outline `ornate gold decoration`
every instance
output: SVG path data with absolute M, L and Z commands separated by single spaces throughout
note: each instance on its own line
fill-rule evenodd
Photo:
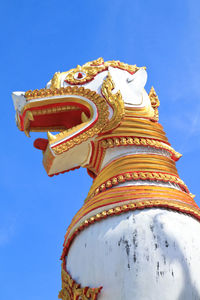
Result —
M 106 139 L 102 139 L 100 140 L 99 141 L 104 149 L 111 148 L 118 146 L 133 146 L 131 145 L 138 146 L 147 146 L 168 151 L 173 159 L 176 161 L 182 156 L 181 154 L 175 151 L 172 147 L 165 143 L 153 139 L 134 137 L 135 136 L 131 136 L 127 137 L 111 137 Z
M 91 288 L 87 287 L 81 288 L 80 284 L 76 283 L 71 277 L 68 272 L 63 269 L 63 266 L 61 275 L 62 279 L 62 289 L 59 294 L 58 298 L 64 300 L 96 300 L 102 288 L 103 287 L 97 288 Z
M 182 181 L 178 179 L 178 175 L 175 163 L 172 159 L 160 155 L 152 154 L 135 154 L 133 155 L 129 155 L 125 157 L 121 157 L 107 165 L 103 168 L 94 181 L 91 187 L 86 200 L 93 197 L 98 190 L 99 193 L 99 187 L 103 188 L 102 185 L 113 179 L 112 185 L 119 184 L 118 176 L 129 172 L 132 177 L 131 180 L 147 180 L 170 181 L 176 183 L 188 190 Z M 165 173 L 160 176 L 156 173 Z M 124 176 L 124 182 L 126 179 Z
M 152 107 L 151 104 L 147 105 L 143 107 L 125 107 L 125 116 L 130 117 L 144 118 L 152 120 L 154 116 L 154 109 L 153 111 Z
M 169 143 L 165 133 L 162 126 L 159 123 L 151 121 L 151 120 L 140 117 L 133 117 L 127 116 L 125 113 L 125 116 L 118 127 L 114 129 L 110 132 L 106 134 L 104 134 L 104 138 L 107 138 L 121 136 L 133 136 L 141 138 L 146 138 L 158 140 L 167 143 Z
M 161 172 L 146 172 L 139 171 L 135 172 L 126 172 L 122 174 L 119 174 L 109 179 L 103 183 L 102 183 L 97 187 L 95 191 L 90 197 L 93 197 L 101 192 L 105 191 L 107 189 L 117 185 L 123 182 L 130 181 L 134 181 L 141 180 L 145 181 L 146 180 L 151 181 L 155 181 L 168 182 L 176 184 L 180 186 L 184 191 L 189 192 L 187 187 L 182 180 L 178 177 L 167 173 Z M 87 201 L 89 199 L 86 199 L 86 203 Z
M 34 116 L 37 115 L 35 116 L 39 115 L 43 115 L 55 113 L 70 111 L 75 110 L 80 110 L 80 108 L 76 106 L 64 105 L 63 106 L 59 106 L 48 108 L 38 110 L 38 109 L 32 112 Z
M 84 166 L 87 168 L 91 171 L 96 175 L 98 174 L 104 159 L 106 151 L 109 148 L 113 148 L 123 146 L 134 146 L 151 147 L 156 149 L 160 149 L 166 151 L 170 154 L 171 159 L 175 161 L 177 161 L 182 155 L 174 150 L 172 147 L 165 143 L 152 139 L 140 138 L 132 136 L 127 136 L 123 137 L 119 137 L 101 138 L 103 137 L 98 138 L 93 142 L 91 159 L 88 165 Z
M 58 88 L 60 88 L 60 77 L 61 73 L 60 72 L 56 72 L 53 77 L 51 81 L 51 89 Z
M 105 100 L 98 94 L 96 92 L 84 89 L 83 87 L 77 89 L 76 87 L 70 87 L 71 89 L 70 93 L 73 93 L 73 95 L 80 95 L 87 98 L 89 100 L 93 101 L 97 107 L 97 110 L 99 114 L 98 118 L 96 122 L 91 128 L 87 129 L 82 133 L 75 137 L 57 146 L 53 147 L 52 148 L 55 154 L 60 154 L 77 145 L 96 135 L 101 132 L 103 128 L 104 128 L 108 121 L 108 107 Z M 67 131 L 64 131 L 57 135 L 57 138 L 64 138 L 68 135 Z
M 68 72 L 66 77 L 65 80 L 68 84 L 75 85 L 79 84 L 81 85 L 86 83 L 90 81 L 99 73 L 107 70 L 109 66 L 118 68 L 129 72 L 132 74 L 139 70 L 140 68 L 135 65 L 129 65 L 125 63 L 123 63 L 119 61 L 110 61 L 104 62 L 103 58 L 100 58 L 96 60 L 91 62 L 86 63 L 82 66 L 78 65 L 76 68 L 72 69 Z M 79 78 L 75 75 L 82 71 L 83 76 Z M 144 68 L 146 67 L 141 67 Z
M 113 115 L 107 126 L 104 127 L 103 132 L 106 132 L 115 128 L 119 125 L 125 114 L 124 106 L 124 102 L 121 95 L 120 91 L 119 91 L 114 94 L 113 95 L 112 91 L 115 87 L 114 83 L 112 80 L 112 78 L 109 72 L 106 78 L 103 82 L 101 89 L 103 95 L 113 110 Z
M 104 64 L 104 61 L 102 57 L 99 58 L 93 61 L 90 62 L 92 63 L 88 63 L 93 66 L 98 66 Z
M 78 95 L 84 97 L 89 100 L 90 100 L 96 105 L 98 113 L 99 113 L 98 118 L 96 122 L 91 128 L 87 129 L 76 137 L 69 140 L 59 145 L 51 148 L 55 154 L 60 154 L 66 151 L 76 145 L 94 136 L 101 132 L 103 128 L 107 125 L 109 112 L 108 111 L 108 106 L 105 99 L 95 92 L 90 90 L 83 87 L 79 87 L 75 86 L 71 87 L 56 89 L 51 89 L 44 91 L 44 89 L 40 90 L 26 92 L 25 96 L 28 100 L 42 97 L 46 97 L 58 95 L 62 96 L 63 95 L 71 95 L 73 98 L 73 95 Z M 56 140 L 52 141 L 54 142 L 64 138 L 68 136 L 68 132 L 69 131 L 65 130 L 60 133 L 56 135 Z M 27 103 L 26 107 L 34 106 L 32 105 L 37 105 L 37 103 Z M 78 102 L 82 102 L 86 105 L 83 100 L 79 99 Z M 54 99 L 51 99 L 53 104 Z M 75 102 L 76 100 L 72 100 Z M 67 99 L 64 100 L 67 101 Z
M 71 69 L 68 73 L 65 79 L 66 82 L 72 85 L 74 85 L 81 84 L 79 85 L 85 84 L 85 83 L 90 81 L 99 73 L 106 70 L 107 68 L 105 64 L 100 64 L 102 65 L 97 64 L 94 60 L 94 62 L 90 62 L 85 64 L 82 66 L 78 65 L 75 69 Z M 83 74 L 82 77 L 78 78 L 79 77 L 75 75 L 79 73 L 79 72 Z
M 26 99 L 26 100 L 30 100 L 34 99 L 50 97 L 55 96 L 61 95 L 63 94 L 62 91 L 63 93 L 63 88 L 57 89 L 59 88 L 53 88 L 49 89 L 43 88 L 39 90 L 38 89 L 32 90 L 34 91 L 30 90 L 26 91 L 25 95 L 24 95 Z
M 105 62 L 105 64 L 107 67 L 112 66 L 110 67 L 115 67 L 129 72 L 129 73 L 133 74 L 137 71 L 142 68 L 142 69 L 146 69 L 146 67 L 138 67 L 135 65 L 129 65 L 129 64 L 118 61 L 116 61 L 112 60 L 114 61 L 109 61 Z
M 155 207 L 166 208 L 186 213 L 194 217 L 200 221 L 200 210 L 199 208 L 193 199 L 189 194 L 182 191 L 167 187 L 152 186 L 147 185 L 143 186 L 133 186 L 117 187 L 113 189 L 108 189 L 92 198 L 87 202 L 83 206 L 74 217 L 72 222 L 68 229 L 65 237 L 64 248 L 62 258 L 66 256 L 71 243 L 77 234 L 79 234 L 84 229 L 95 222 L 110 216 L 119 214 L 130 210 L 134 210 Z M 91 215 L 91 211 L 95 212 Z M 98 209 L 98 213 L 95 213 Z
M 152 85 L 150 92 L 149 91 L 149 96 L 151 103 L 152 106 L 155 112 L 154 116 L 154 120 L 158 121 L 159 117 L 158 108 L 160 104 L 160 102 L 156 93 L 153 86 Z

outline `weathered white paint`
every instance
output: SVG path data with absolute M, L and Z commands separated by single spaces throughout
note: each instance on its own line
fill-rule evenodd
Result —
M 25 92 L 17 91 L 15 92 L 13 92 L 12 95 L 14 106 L 16 111 L 21 111 L 21 110 L 25 104 L 26 103 Z
M 79 234 L 71 245 L 67 259 L 67 268 L 73 278 L 83 286 L 97 287 L 104 286 L 98 300 L 200 300 L 200 225 L 198 221 L 187 215 L 163 209 L 152 208 L 141 211 L 128 212 L 118 216 L 111 217 L 90 226 Z

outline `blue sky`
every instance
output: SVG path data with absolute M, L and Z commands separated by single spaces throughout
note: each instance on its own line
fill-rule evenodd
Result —
M 43 88 L 56 71 L 64 71 L 102 56 L 106 60 L 114 59 L 140 66 L 147 66 L 148 75 L 147 92 L 153 84 L 160 100 L 160 120 L 173 147 L 184 155 L 177 164 L 180 176 L 188 186 L 191 192 L 197 195 L 196 200 L 200 205 L 199 171 L 200 163 L 199 155 L 200 144 L 200 2 L 196 0 L 176 0 L 160 1 L 130 0 L 40 1 L 36 0 L 22 1 L 13 1 L 9 0 L 1 3 L 0 19 L 1 41 L 0 53 L 1 61 L 1 139 L 1 180 L 0 239 L 0 299 L 11 300 L 51 300 L 56 299 L 60 286 L 60 258 L 65 231 L 73 216 L 82 204 L 92 180 L 87 176 L 85 170 L 80 170 L 50 178 L 46 174 L 41 162 L 42 154 L 33 147 L 33 141 L 39 135 L 34 133 L 30 139 L 16 129 L 14 117 L 15 113 L 11 98 L 11 91 Z

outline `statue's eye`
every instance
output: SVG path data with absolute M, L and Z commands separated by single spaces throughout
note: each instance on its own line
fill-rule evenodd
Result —
M 86 77 L 86 74 L 83 72 L 76 72 L 74 75 L 74 79 L 77 80 L 81 80 Z

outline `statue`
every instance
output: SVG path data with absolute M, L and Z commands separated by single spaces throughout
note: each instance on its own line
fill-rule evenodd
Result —
M 88 173 L 94 180 L 82 207 L 72 220 L 65 237 L 62 259 L 62 289 L 59 294 L 59 298 L 65 300 L 77 299 L 120 300 L 189 300 L 200 299 L 200 210 L 184 182 L 180 179 L 176 167 L 176 162 L 181 156 L 170 145 L 162 127 L 158 122 L 158 113 L 159 101 L 153 86 L 148 95 L 144 88 L 147 80 L 146 68 L 114 61 L 105 61 L 101 58 L 62 73 L 57 72 L 44 89 L 24 92 L 14 92 L 13 96 L 16 113 L 17 127 L 29 137 L 30 131 L 47 131 L 47 139 L 35 139 L 34 146 L 43 151 L 43 163 L 48 175 L 52 176 L 82 167 L 87 168 Z

